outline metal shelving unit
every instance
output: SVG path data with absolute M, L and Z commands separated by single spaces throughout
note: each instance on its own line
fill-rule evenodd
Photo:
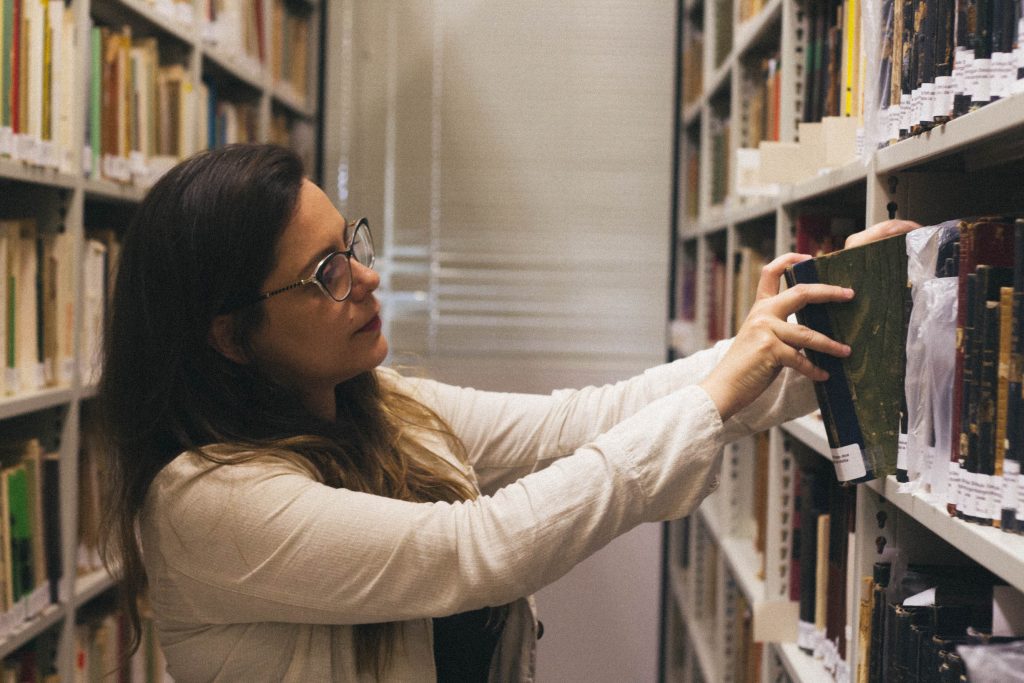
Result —
M 735 304 L 732 277 L 737 250 L 759 230 L 775 245 L 771 257 L 793 250 L 795 218 L 803 211 L 846 211 L 862 227 L 891 217 L 906 218 L 927 224 L 962 216 L 1024 209 L 1024 187 L 1018 181 L 1024 166 L 1024 94 L 1011 95 L 924 133 L 781 187 L 776 196 L 740 198 L 733 193 L 714 205 L 710 196 L 712 165 L 709 128 L 715 115 L 726 114 L 734 132 L 744 124 L 742 70 L 753 51 L 778 45 L 781 61 L 781 141 L 795 141 L 803 90 L 798 62 L 803 61 L 804 19 L 797 0 L 769 0 L 758 15 L 739 25 L 733 14 L 732 46 L 716 66 L 714 59 L 715 0 L 684 0 L 679 11 L 704 18 L 703 91 L 679 110 L 677 119 L 679 167 L 676 189 L 675 261 L 688 263 L 695 277 L 695 319 L 669 319 L 666 332 L 672 357 L 687 356 L 711 345 L 706 326 L 712 309 L 707 281 L 713 255 L 724 258 L 727 274 L 723 312 L 728 321 L 727 336 L 735 331 L 731 313 Z M 702 542 L 713 544 L 720 582 L 728 577 L 753 605 L 787 600 L 791 543 L 788 520 L 794 512 L 792 491 L 795 463 L 787 444 L 799 442 L 799 448 L 831 458 L 821 418 L 813 413 L 770 431 L 764 562 L 755 550 L 752 538 L 735 534 L 723 520 L 729 508 L 728 468 L 722 475 L 723 486 L 689 520 L 666 524 L 667 609 L 675 609 L 682 624 L 674 635 L 690 639 L 679 648 L 680 671 L 701 670 L 706 680 L 729 680 L 728 653 L 722 642 L 723 624 L 695 620 L 696 604 L 705 599 L 693 578 Z M 949 547 L 984 567 L 1024 593 L 1024 538 L 949 517 L 943 504 L 920 492 L 905 493 L 893 477 L 861 486 L 857 493 L 857 531 L 854 551 L 856 576 L 870 575 L 879 535 L 889 537 L 914 557 L 928 557 L 934 546 Z M 822 662 L 791 643 L 774 643 L 764 648 L 760 680 L 786 680 L 814 683 L 833 679 Z M 679 569 L 680 527 L 689 523 L 689 569 Z M 699 175 L 696 187 L 687 186 L 688 159 L 699 154 Z M 846 651 L 856 654 L 856 613 L 847 619 L 851 635 Z M 892 521 L 883 532 L 876 528 L 875 515 L 883 511 Z M 850 604 L 859 605 L 861 584 L 855 580 Z M 674 642 L 663 642 L 663 657 L 672 660 Z M 680 20 L 682 46 L 693 24 Z M 736 159 L 736 134 L 728 149 L 730 164 Z M 855 654 L 845 663 L 851 672 L 856 670 Z M 696 204 L 696 216 L 686 211 Z M 695 533 L 699 524 L 707 533 Z
M 86 228 L 86 214 L 91 206 L 116 206 L 126 216 L 143 197 L 146 189 L 129 183 L 117 183 L 86 172 L 81 163 L 88 106 L 86 53 L 90 24 L 130 25 L 134 31 L 176 44 L 174 48 L 187 54 L 186 68 L 193 83 L 201 82 L 208 62 L 216 65 L 218 77 L 250 87 L 261 102 L 260 135 L 266 138 L 272 101 L 292 117 L 314 126 L 319 115 L 315 88 L 320 20 L 325 5 L 318 0 L 303 3 L 310 14 L 309 72 L 308 97 L 302 98 L 286 85 L 272 82 L 269 49 L 264 66 L 223 53 L 201 38 L 200 0 L 183 5 L 166 0 L 78 0 L 66 3 L 74 13 L 79 77 L 73 84 L 72 138 L 79 149 L 71 150 L 75 168 L 82 172 L 61 172 L 6 157 L 0 157 L 0 183 L 5 189 L 0 203 L 9 215 L 22 211 L 37 215 L 53 211 L 61 212 L 63 228 L 74 236 L 74 243 L 81 250 Z M 83 384 L 81 373 L 83 294 L 78 285 L 75 322 L 76 368 L 70 385 L 0 397 L 0 421 L 51 411 L 53 415 L 52 427 L 59 441 L 63 579 L 57 590 L 58 603 L 50 603 L 48 594 L 33 596 L 25 608 L 30 618 L 0 615 L 0 658 L 6 657 L 51 628 L 61 633 L 59 669 L 65 681 L 74 677 L 73 630 L 79 609 L 114 586 L 114 581 L 105 570 L 77 577 L 77 528 L 79 429 L 81 405 L 95 396 L 95 386 Z M 58 207 L 27 206 L 17 196 L 49 196 L 34 189 L 45 187 Z M 264 21 L 264 45 L 271 45 L 271 21 Z M 77 262 L 68 266 L 81 284 L 82 269 Z M 271 17 L 271 0 L 262 0 L 264 17 Z M 197 118 L 196 139 L 205 132 L 205 122 Z

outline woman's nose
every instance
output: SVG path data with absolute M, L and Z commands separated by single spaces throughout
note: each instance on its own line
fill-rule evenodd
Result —
M 376 290 L 380 284 L 380 276 L 377 271 L 360 263 L 354 259 L 350 259 L 350 264 L 353 280 L 351 298 L 359 300 Z

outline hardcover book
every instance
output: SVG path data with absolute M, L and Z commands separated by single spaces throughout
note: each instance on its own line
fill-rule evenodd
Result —
M 837 476 L 840 481 L 856 483 L 872 480 L 895 472 L 903 391 L 906 333 L 905 300 L 908 296 L 906 240 L 899 235 L 808 260 L 786 269 L 786 281 L 791 286 L 802 283 L 827 283 L 854 289 L 856 295 L 851 302 L 808 305 L 796 314 L 799 322 L 851 347 L 851 356 L 842 359 L 808 350 L 809 359 L 829 373 L 829 380 L 814 384 Z

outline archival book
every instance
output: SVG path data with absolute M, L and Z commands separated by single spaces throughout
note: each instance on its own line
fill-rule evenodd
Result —
M 802 262 L 787 269 L 785 278 L 790 287 L 801 283 L 824 283 L 853 288 L 856 294 L 852 301 L 843 303 L 811 304 L 796 313 L 799 322 L 851 347 L 851 356 L 842 359 L 808 350 L 809 359 L 829 373 L 829 379 L 815 386 L 837 477 L 842 482 L 860 483 L 895 473 L 897 456 L 905 363 L 906 324 L 905 303 L 910 294 L 907 284 L 907 258 L 905 236 L 899 235 L 853 248 L 841 250 Z

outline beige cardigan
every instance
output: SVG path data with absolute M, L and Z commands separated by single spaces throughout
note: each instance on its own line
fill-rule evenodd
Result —
M 530 596 L 616 537 L 639 524 L 687 516 L 716 485 L 722 446 L 731 440 L 806 413 L 816 407 L 811 382 L 786 370 L 765 394 L 724 426 L 708 394 L 695 385 L 722 355 L 727 343 L 614 385 L 542 396 L 490 393 L 405 378 L 381 369 L 382 379 L 397 382 L 443 415 L 467 447 L 471 468 L 462 468 L 485 495 L 473 502 L 417 504 L 320 485 L 297 465 L 266 456 L 245 464 L 217 467 L 189 452 L 179 456 L 160 472 L 149 491 L 141 532 L 152 605 L 169 672 L 178 683 L 198 681 L 360 681 L 355 672 L 351 624 L 403 620 L 404 635 L 387 680 L 434 681 L 431 617 L 513 602 L 492 666 L 491 681 L 533 680 L 536 624 Z

